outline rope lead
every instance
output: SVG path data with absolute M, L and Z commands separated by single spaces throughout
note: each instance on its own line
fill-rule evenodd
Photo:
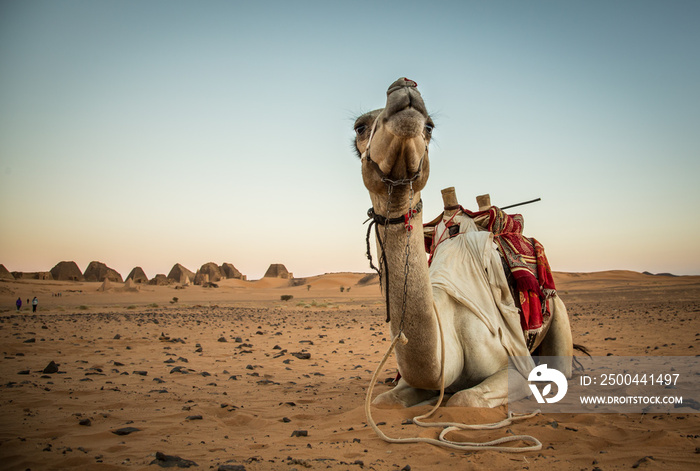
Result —
M 496 429 L 509 425 L 515 421 L 531 418 L 538 414 L 539 410 L 530 414 L 516 415 L 509 411 L 507 418 L 499 422 L 488 424 L 434 423 L 428 423 L 420 421 L 430 417 L 437 411 L 444 397 L 445 385 L 445 350 L 444 335 L 440 318 L 437 312 L 437 306 L 433 302 L 433 307 L 437 320 L 440 334 L 441 346 L 441 385 L 439 399 L 429 412 L 413 418 L 415 424 L 422 427 L 444 427 L 437 439 L 421 437 L 395 438 L 389 437 L 376 425 L 371 413 L 371 404 L 372 394 L 380 372 L 399 341 L 404 345 L 409 341 L 402 331 L 394 337 L 388 349 L 373 374 L 367 393 L 365 403 L 365 414 L 371 427 L 380 438 L 389 443 L 427 443 L 442 447 L 466 451 L 477 451 L 486 450 L 517 453 L 542 450 L 542 443 L 534 437 L 527 435 L 517 435 L 501 438 L 486 442 L 463 442 L 449 440 L 445 438 L 448 433 L 459 430 L 473 430 Z M 517 441 L 531 443 L 531 445 L 519 447 L 502 446 L 503 444 Z

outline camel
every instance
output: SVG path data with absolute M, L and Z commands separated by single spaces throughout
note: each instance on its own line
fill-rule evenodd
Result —
M 480 318 L 465 305 L 456 301 L 442 288 L 432 283 L 421 230 L 410 230 L 411 226 L 421 229 L 423 224 L 420 193 L 427 183 L 430 171 L 429 146 L 434 125 L 415 82 L 401 77 L 388 88 L 385 107 L 363 114 L 354 123 L 356 152 L 361 161 L 363 183 L 369 192 L 372 205 L 369 213 L 377 222 L 379 229 L 376 235 L 378 256 L 380 261 L 382 288 L 386 297 L 392 337 L 401 335 L 405 340 L 396 344 L 396 359 L 401 378 L 394 388 L 377 396 L 373 401 L 374 405 L 410 407 L 434 399 L 441 388 L 441 347 L 437 315 L 440 319 L 444 335 L 444 387 L 450 396 L 446 406 L 493 408 L 508 402 L 508 353 L 498 335 L 491 332 Z M 550 322 L 527 351 L 557 357 L 557 364 L 551 365 L 571 377 L 573 350 L 572 337 L 566 307 L 556 295 L 550 302 Z M 522 398 L 529 394 L 526 381 L 522 376 Z M 403 217 L 406 223 L 395 223 Z

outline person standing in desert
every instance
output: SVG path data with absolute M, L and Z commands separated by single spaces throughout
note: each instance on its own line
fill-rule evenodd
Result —
M 38 300 L 36 296 L 35 296 L 32 301 L 32 311 L 35 312 L 36 312 L 38 304 Z
M 16 302 L 16 307 L 17 311 L 20 311 L 22 304 L 21 296 L 20 298 L 19 296 Z

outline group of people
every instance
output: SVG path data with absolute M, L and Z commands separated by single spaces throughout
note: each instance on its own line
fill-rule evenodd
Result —
M 32 312 L 36 312 L 38 304 L 38 298 L 36 297 L 35 296 L 31 302 L 32 308 Z M 22 301 L 21 297 L 18 297 L 16 304 L 17 311 L 21 311 L 20 310 L 22 306 Z M 30 302 L 28 298 L 27 300 L 27 304 L 28 306 Z

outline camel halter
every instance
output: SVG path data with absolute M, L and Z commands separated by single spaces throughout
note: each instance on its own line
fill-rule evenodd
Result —
M 428 142 L 425 136 L 425 131 L 421 135 L 424 142 L 424 151 L 419 163 L 418 169 L 414 175 L 403 179 L 394 180 L 382 171 L 378 164 L 371 159 L 370 152 L 371 145 L 381 113 L 375 119 L 370 129 L 370 133 L 365 151 L 361 155 L 361 159 L 365 159 L 380 177 L 381 181 L 389 187 L 403 186 L 408 185 L 418 179 L 421 174 L 425 157 L 428 153 Z M 404 84 L 396 85 L 387 90 L 387 97 L 393 93 L 402 89 L 408 89 L 417 87 L 417 82 L 404 78 Z
M 367 253 L 371 268 L 378 272 L 381 284 L 383 272 L 373 264 L 369 240 L 372 226 L 374 225 L 378 244 L 381 251 L 380 266 L 384 266 L 385 282 L 383 287 L 385 291 L 387 315 L 386 322 L 390 322 L 389 274 L 386 253 L 379 232 L 378 225 L 384 226 L 384 238 L 386 242 L 388 226 L 403 223 L 407 232 L 405 250 L 406 258 L 404 266 L 404 288 L 399 331 L 394 337 L 387 351 L 374 372 L 365 398 L 365 413 L 369 424 L 379 437 L 388 443 L 428 443 L 443 447 L 466 451 L 488 450 L 515 453 L 541 450 L 542 446 L 540 441 L 528 435 L 513 435 L 486 442 L 473 442 L 453 441 L 445 438 L 448 433 L 458 430 L 481 430 L 502 428 L 516 421 L 534 417 L 539 411 L 529 414 L 517 415 L 509 411 L 507 418 L 499 422 L 488 424 L 465 424 L 448 422 L 436 423 L 421 422 L 433 415 L 438 409 L 444 397 L 445 389 L 445 339 L 440 317 L 435 302 L 433 308 L 439 329 L 441 350 L 440 394 L 436 403 L 428 413 L 413 418 L 413 423 L 422 427 L 443 427 L 437 439 L 421 437 L 397 438 L 389 437 L 379 429 L 371 414 L 372 393 L 381 371 L 398 342 L 405 346 L 409 341 L 403 331 L 408 285 L 410 245 L 410 237 L 413 227 L 410 222 L 414 215 L 422 210 L 422 199 L 413 210 L 413 182 L 420 177 L 425 157 L 428 152 L 428 143 L 423 133 L 425 149 L 415 174 L 407 178 L 395 180 L 386 175 L 370 157 L 370 146 L 378 123 L 379 115 L 373 123 L 365 152 L 361 155 L 380 177 L 381 181 L 387 186 L 387 216 L 378 215 L 372 206 L 368 211 L 370 224 L 366 235 Z M 393 189 L 397 186 L 409 186 L 409 209 L 406 214 L 394 218 L 390 218 L 390 206 Z M 504 444 L 517 441 L 531 443 L 531 445 L 520 447 L 501 446 Z M 387 95 L 399 89 L 411 86 L 416 86 L 415 82 L 407 81 L 413 84 L 389 88 Z
M 420 135 L 424 141 L 424 151 L 419 162 L 418 170 L 412 176 L 401 179 L 393 179 L 383 172 L 377 163 L 371 159 L 370 150 L 371 144 L 377 125 L 379 119 L 379 115 L 374 121 L 371 128 L 366 149 L 361 155 L 361 159 L 364 159 L 373 169 L 379 176 L 381 181 L 390 188 L 398 186 L 405 186 L 410 184 L 417 180 L 421 175 L 425 158 L 428 153 L 428 143 L 424 132 Z

